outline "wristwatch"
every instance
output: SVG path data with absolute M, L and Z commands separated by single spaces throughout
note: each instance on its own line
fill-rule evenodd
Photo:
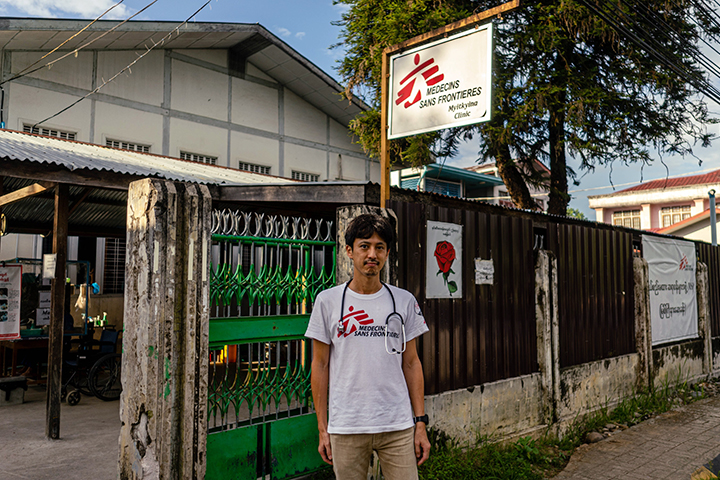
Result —
M 427 426 L 429 423 L 429 417 L 427 414 L 423 414 L 425 415 L 414 417 L 413 419 L 415 424 L 419 423 L 417 422 L 422 422 Z

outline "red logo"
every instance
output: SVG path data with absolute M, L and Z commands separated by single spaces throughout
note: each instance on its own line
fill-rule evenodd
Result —
M 364 310 L 353 312 L 354 308 L 350 305 L 349 310 L 351 313 L 343 317 L 344 334 L 338 331 L 338 337 L 342 336 L 347 337 L 352 334 L 358 329 L 358 325 L 367 325 L 371 324 L 375 321 L 368 316 Z
M 686 255 L 683 255 L 679 265 L 679 270 L 685 270 L 688 266 L 689 263 L 687 258 Z
M 444 73 L 437 74 L 440 68 L 436 65 L 433 65 L 435 62 L 433 57 L 420 64 L 420 55 L 416 54 L 414 58 L 414 64 L 418 66 L 412 70 L 407 76 L 400 81 L 400 86 L 406 85 L 397 93 L 398 98 L 395 101 L 396 105 L 400 105 L 403 101 L 406 109 L 422 99 L 421 87 L 415 88 L 415 82 L 419 74 L 423 77 L 427 86 L 430 87 L 440 82 L 444 79 Z M 414 98 L 410 100 L 415 92 L 416 91 Z

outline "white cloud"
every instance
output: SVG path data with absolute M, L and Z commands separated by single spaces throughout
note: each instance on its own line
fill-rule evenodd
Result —
M 20 14 L 31 16 L 52 17 L 71 16 L 87 18 L 95 18 L 101 14 L 117 2 L 113 0 L 0 0 L 0 10 L 6 13 L 9 8 L 15 10 Z M 128 8 L 121 4 L 109 12 L 103 19 L 112 19 L 125 18 L 129 16 L 130 12 Z
M 336 10 L 339 15 L 342 15 L 350 11 L 350 6 L 346 4 L 341 4 L 337 3 L 339 4 L 333 4 L 332 7 Z
M 292 32 L 289 30 L 283 27 L 278 27 L 277 30 L 280 36 L 286 37 L 290 35 L 291 35 Z
M 296 38 L 301 39 L 307 34 L 304 32 L 297 32 L 295 35 Z

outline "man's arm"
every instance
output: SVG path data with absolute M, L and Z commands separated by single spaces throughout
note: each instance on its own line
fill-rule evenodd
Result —
M 414 416 L 421 416 L 425 414 L 424 405 L 424 379 L 422 367 L 420 360 L 417 354 L 415 338 L 407 342 L 406 349 L 402 356 L 402 364 L 403 372 L 408 388 Z M 429 458 L 430 446 L 424 422 L 417 422 L 415 429 L 415 436 L 414 441 L 416 457 L 420 466 L 423 463 Z
M 318 450 L 323 460 L 332 466 L 332 455 L 329 435 L 327 431 L 327 412 L 328 390 L 330 347 L 329 345 L 317 340 L 313 340 L 313 357 L 311 369 L 311 383 L 314 406 L 317 418 L 319 434 L 319 445 Z

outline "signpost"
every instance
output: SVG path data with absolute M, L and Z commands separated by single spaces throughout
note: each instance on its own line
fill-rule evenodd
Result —
M 381 208 L 390 197 L 389 178 L 390 169 L 388 140 L 425 132 L 490 120 L 491 104 L 492 24 L 478 26 L 480 22 L 520 7 L 520 0 L 514 0 L 424 34 L 385 48 L 382 53 L 381 112 Z

